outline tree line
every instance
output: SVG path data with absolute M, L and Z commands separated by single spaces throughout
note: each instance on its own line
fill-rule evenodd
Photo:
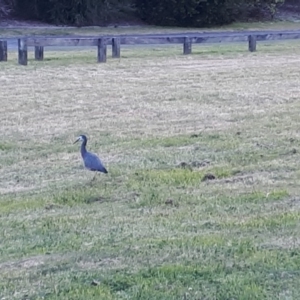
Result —
M 264 19 L 273 17 L 279 5 L 286 0 L 6 0 L 17 16 L 28 19 L 45 21 L 56 24 L 64 24 L 81 26 L 86 25 L 103 25 L 111 22 L 115 22 L 124 17 L 130 15 L 141 19 L 149 24 L 167 26 L 199 27 L 228 24 L 235 21 L 254 19 Z

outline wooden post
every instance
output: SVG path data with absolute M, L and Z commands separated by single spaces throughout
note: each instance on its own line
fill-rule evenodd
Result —
M 27 60 L 28 56 L 27 49 L 27 40 L 25 39 L 18 39 L 18 63 L 21 65 L 27 65 Z
M 192 46 L 191 39 L 189 37 L 185 37 L 184 40 L 183 50 L 183 54 L 186 55 L 191 54 L 191 46 L 192 48 L 191 44 Z
M 249 43 L 248 48 L 250 52 L 255 52 L 256 50 L 256 36 L 254 35 L 249 35 L 248 37 L 248 41 Z
M 35 46 L 35 60 L 39 60 L 39 61 L 43 60 L 44 56 L 44 47 L 42 46 Z
M 7 41 L 0 41 L 0 61 L 7 61 Z
M 112 57 L 115 58 L 120 58 L 120 38 L 113 38 L 112 41 Z
M 106 62 L 106 57 L 107 49 L 106 40 L 105 42 L 104 38 L 100 38 L 99 40 L 98 38 L 98 62 Z

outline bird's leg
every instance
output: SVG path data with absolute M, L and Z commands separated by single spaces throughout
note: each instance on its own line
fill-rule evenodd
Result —
M 89 186 L 93 186 L 95 182 L 96 177 L 96 173 L 93 177 L 88 183 Z
M 94 182 L 96 179 L 97 174 L 95 173 L 94 177 L 92 178 L 91 182 Z

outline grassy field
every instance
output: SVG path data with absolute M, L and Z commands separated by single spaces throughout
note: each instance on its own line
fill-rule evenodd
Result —
M 46 52 L 44 62 L 29 61 L 27 68 L 17 65 L 16 53 L 9 53 L 9 62 L 0 64 L 1 119 L 0 162 L 0 299 L 165 299 L 300 299 L 300 259 L 299 221 L 300 213 L 299 183 L 300 145 L 299 121 L 300 103 L 300 82 L 299 77 L 300 52 L 299 42 L 259 44 L 257 53 L 248 53 L 246 44 L 193 47 L 193 55 L 183 57 L 181 47 L 122 49 L 121 60 L 109 58 L 106 64 L 96 64 L 96 50 L 69 52 Z M 88 148 L 100 155 L 110 174 L 100 174 L 92 181 L 94 174 L 83 169 L 78 145 L 72 145 L 78 135 L 83 133 L 89 136 Z
M 192 28 L 170 27 L 151 26 L 147 25 L 137 26 L 120 26 L 116 28 L 114 26 L 102 27 L 97 26 L 83 27 L 79 28 L 75 27 L 51 26 L 47 27 L 20 27 L 16 28 L 4 27 L 0 27 L 0 38 L 8 37 L 40 35 L 80 35 L 84 36 L 93 35 L 99 35 L 130 34 L 149 34 L 191 32 L 223 31 L 250 30 L 299 30 L 299 23 L 287 21 L 275 21 L 271 22 L 237 22 L 229 25 L 207 28 Z

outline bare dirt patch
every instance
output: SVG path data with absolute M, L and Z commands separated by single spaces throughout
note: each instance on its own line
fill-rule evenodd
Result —
M 52 258 L 48 255 L 39 255 L 37 256 L 31 257 L 26 259 L 20 260 L 19 261 L 7 262 L 0 264 L 0 269 L 2 272 L 6 272 L 11 270 L 18 270 L 23 271 L 21 270 L 28 269 L 38 267 L 45 264 L 45 263 L 51 259 Z

